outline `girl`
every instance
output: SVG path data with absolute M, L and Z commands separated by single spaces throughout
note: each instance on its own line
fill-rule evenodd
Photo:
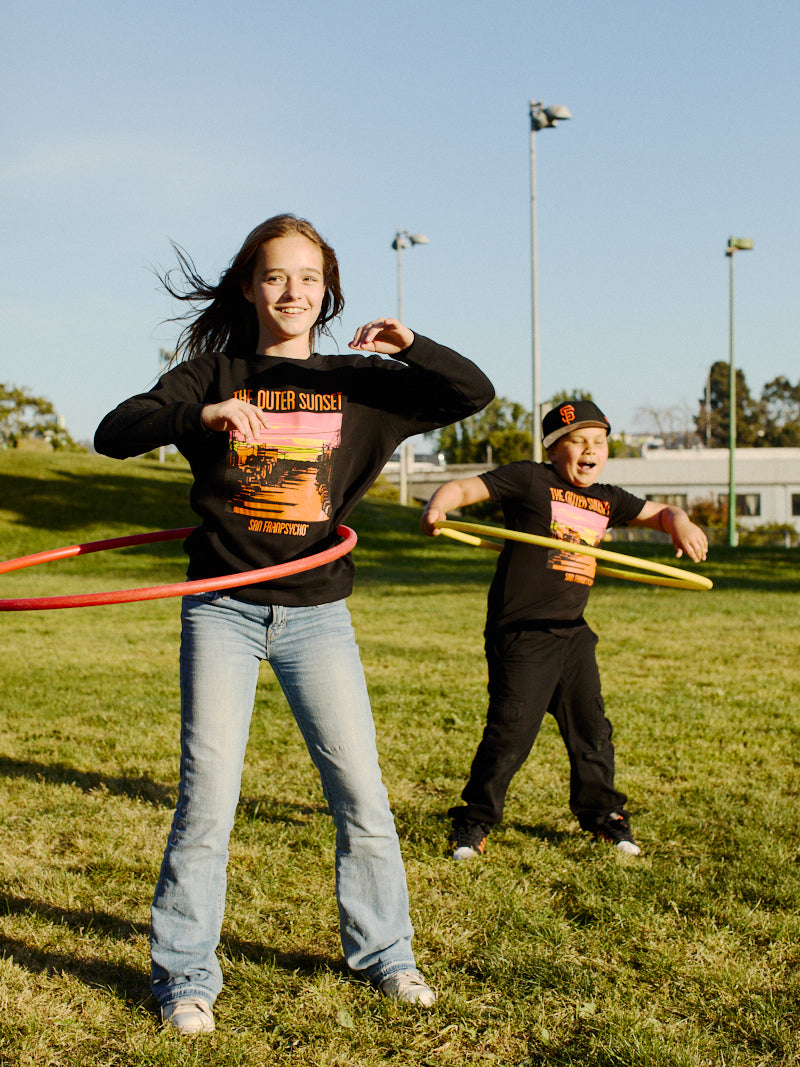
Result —
M 128 399 L 103 419 L 94 438 L 98 453 L 125 459 L 173 442 L 192 466 L 191 504 L 202 522 L 186 541 L 189 580 L 241 572 L 316 553 L 336 542 L 336 532 L 402 440 L 461 419 L 483 408 L 493 398 L 492 384 L 472 362 L 387 318 L 373 320 L 356 330 L 350 353 L 322 356 L 315 343 L 344 307 L 335 252 L 306 220 L 281 214 L 254 228 L 216 286 L 202 281 L 188 257 L 178 250 L 183 288 L 162 279 L 172 295 L 191 304 L 175 355 L 180 361 L 148 392 Z M 212 1006 L 223 984 L 216 953 L 224 910 L 228 842 L 235 815 L 260 660 L 270 661 L 317 768 L 336 829 L 336 886 L 342 947 L 348 964 L 392 998 L 429 1007 L 436 998 L 415 967 L 404 867 L 378 760 L 368 695 L 346 603 L 353 584 L 354 567 L 348 555 L 304 573 L 227 592 L 184 597 L 182 608 L 181 669 L 181 768 L 179 797 L 151 911 L 151 985 L 165 1023 L 182 1034 L 214 1030 Z

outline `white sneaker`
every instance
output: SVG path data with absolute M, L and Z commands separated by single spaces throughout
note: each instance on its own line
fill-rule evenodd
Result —
M 478 851 L 469 846 L 460 846 L 454 850 L 451 857 L 454 861 L 459 862 L 470 859 L 478 858 L 480 854 Z
M 595 841 L 602 839 L 614 845 L 621 851 L 627 854 L 636 856 L 640 855 L 642 850 L 634 841 L 628 821 L 626 817 L 616 812 L 611 812 L 595 830 L 593 835 Z
M 641 848 L 634 842 L 623 840 L 616 844 L 617 849 L 627 854 L 637 856 L 641 854 Z
M 215 1025 L 211 1005 L 205 1000 L 194 998 L 184 998 L 164 1006 L 161 1012 L 163 1026 L 171 1028 L 183 1035 L 214 1031 Z
M 465 820 L 453 820 L 450 838 L 451 856 L 454 861 L 460 862 L 482 856 L 485 852 L 487 837 L 487 830 L 482 824 Z
M 417 971 L 401 971 L 389 976 L 380 983 L 380 991 L 388 997 L 408 1004 L 418 1004 L 424 1007 L 430 1007 L 436 1002 L 436 995 Z

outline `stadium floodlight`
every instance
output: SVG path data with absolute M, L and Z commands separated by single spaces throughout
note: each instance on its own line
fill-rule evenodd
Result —
M 734 255 L 736 251 L 752 250 L 754 246 L 754 239 L 743 237 L 730 237 L 724 254 L 730 259 L 729 304 L 729 473 L 728 514 L 728 544 L 732 547 L 737 545 L 736 516 L 735 454 L 736 444 L 736 413 L 737 397 L 734 350 Z
M 537 277 L 536 189 L 535 136 L 540 129 L 553 128 L 560 122 L 572 118 L 571 112 L 564 106 L 545 107 L 542 101 L 530 101 L 529 107 L 530 123 L 530 180 L 531 222 L 531 291 L 532 313 L 532 411 L 531 415 L 532 427 L 533 459 L 538 463 L 542 458 L 542 448 L 539 430 L 539 416 L 541 405 L 540 394 Z
M 429 239 L 425 234 L 419 233 L 412 234 L 406 230 L 398 230 L 390 246 L 397 251 L 397 317 L 402 323 L 403 319 L 402 263 L 402 250 L 416 245 L 430 244 Z
M 403 320 L 402 256 L 402 250 L 417 245 L 424 245 L 430 243 L 426 234 L 418 233 L 413 234 L 406 230 L 398 230 L 390 246 L 397 251 L 397 318 L 402 324 Z M 399 489 L 400 503 L 404 505 L 408 503 L 408 450 L 409 442 L 404 442 L 400 447 L 400 484 Z

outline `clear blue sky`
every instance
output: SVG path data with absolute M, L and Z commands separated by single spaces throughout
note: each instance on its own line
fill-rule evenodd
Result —
M 470 355 L 494 380 L 498 393 L 531 406 L 528 101 L 568 105 L 574 120 L 537 135 L 541 365 L 543 396 L 561 389 L 590 389 L 617 429 L 635 429 L 638 408 L 698 405 L 709 364 L 728 357 L 728 236 L 752 236 L 756 248 L 735 258 L 737 361 L 754 393 L 778 373 L 798 381 L 798 265 L 800 261 L 800 4 L 795 0 L 608 0 L 506 0 L 308 1 L 300 5 L 260 2 L 11 0 L 4 22 L 1 189 L 3 216 L 0 381 L 25 386 L 53 401 L 75 438 L 88 438 L 107 409 L 153 382 L 160 347 L 173 344 L 176 329 L 160 322 L 175 311 L 150 269 L 172 265 L 171 238 L 190 250 L 203 274 L 218 277 L 251 227 L 272 213 L 292 211 L 310 218 L 339 253 L 347 305 L 336 339 L 344 347 L 358 323 L 396 310 L 396 256 L 389 245 L 397 229 L 425 232 L 431 241 L 404 254 L 405 323 Z

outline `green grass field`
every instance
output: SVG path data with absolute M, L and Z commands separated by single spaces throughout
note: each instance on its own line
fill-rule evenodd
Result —
M 258 696 L 229 871 L 228 905 L 220 950 L 226 985 L 216 1005 L 217 1033 L 190 1041 L 160 1030 L 148 987 L 148 913 L 175 796 L 178 752 L 178 600 L 51 612 L 0 613 L 0 814 L 0 1065 L 357 1065 L 735 1065 L 800 1064 L 800 823 L 800 660 L 797 635 L 798 550 L 716 548 L 703 570 L 716 584 L 705 594 L 599 580 L 586 615 L 601 637 L 599 654 L 609 715 L 615 726 L 619 786 L 626 791 L 644 856 L 636 860 L 590 843 L 567 811 L 567 757 L 550 720 L 512 787 L 504 825 L 492 836 L 485 861 L 457 866 L 446 858 L 447 808 L 456 802 L 483 723 L 486 684 L 481 636 L 486 590 L 495 560 L 474 549 L 419 535 L 417 510 L 368 498 L 353 515 L 359 578 L 351 606 L 370 686 L 383 766 L 405 854 L 419 962 L 441 999 L 429 1013 L 392 1004 L 349 976 L 340 956 L 333 888 L 333 832 L 311 764 L 268 667 Z M 0 558 L 126 533 L 190 525 L 187 470 L 141 460 L 119 463 L 94 456 L 0 452 Z M 33 596 L 180 581 L 184 570 L 179 542 L 89 556 L 1 576 L 0 597 Z M 633 545 L 623 550 L 674 563 L 666 547 Z

